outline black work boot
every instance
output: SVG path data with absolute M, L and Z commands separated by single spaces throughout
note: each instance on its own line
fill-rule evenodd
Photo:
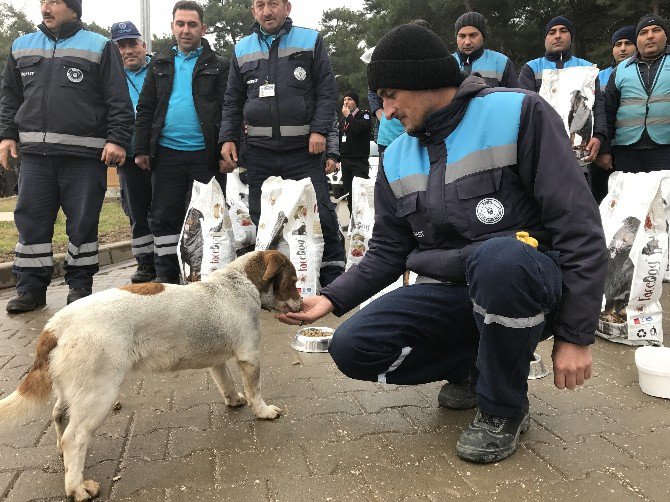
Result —
M 463 383 L 445 383 L 440 390 L 438 397 L 438 404 L 446 409 L 463 410 L 477 407 L 477 395 L 475 387 L 469 375 Z
M 79 299 L 89 296 L 93 293 L 91 288 L 74 288 L 70 287 L 67 299 L 67 305 L 68 305 Z
M 173 284 L 180 285 L 181 281 L 179 276 L 174 277 L 170 277 L 157 275 L 151 282 L 156 283 Z
M 132 283 L 144 283 L 149 282 L 156 278 L 156 273 L 153 264 L 139 264 L 135 272 L 130 279 Z
M 9 300 L 6 306 L 6 311 L 9 313 L 20 313 L 32 311 L 46 304 L 46 292 L 17 292 L 18 295 Z
M 513 417 L 498 417 L 478 410 L 474 420 L 463 433 L 458 441 L 456 449 L 459 457 L 470 462 L 485 464 L 497 462 L 506 458 L 513 454 L 517 449 L 520 434 L 526 432 L 530 425 L 530 418 L 528 404 L 520 413 Z

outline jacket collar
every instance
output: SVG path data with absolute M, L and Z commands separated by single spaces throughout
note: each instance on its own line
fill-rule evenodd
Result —
M 409 134 L 418 138 L 422 144 L 427 145 L 442 142 L 456 127 L 462 118 L 470 101 L 476 94 L 489 87 L 482 78 L 475 76 L 469 76 L 464 80 L 450 104 L 428 115 L 425 122 L 423 131 Z
M 38 29 L 44 33 L 47 37 L 54 41 L 70 38 L 83 29 L 83 23 L 78 20 L 71 22 L 62 24 L 60 30 L 59 34 L 56 34 L 50 30 L 44 23 L 38 24 Z
M 636 51 L 635 54 L 628 59 L 625 65 L 626 67 L 634 63 L 643 62 L 640 56 L 640 55 L 639 51 Z M 666 55 L 670 54 L 670 44 L 666 44 L 666 46 L 664 52 L 660 55 L 653 61 L 651 63 L 655 62 L 657 60 L 665 55 Z
M 169 44 L 157 55 L 155 57 L 156 63 L 165 62 L 174 62 L 175 52 L 173 49 L 174 45 Z M 206 38 L 202 38 L 202 43 L 201 47 L 202 51 L 198 60 L 197 65 L 208 58 L 213 52 L 209 43 Z
M 545 52 L 545 58 L 553 62 L 561 61 L 565 62 L 569 61 L 572 57 L 571 49 L 560 52 Z
M 285 35 L 292 29 L 293 23 L 292 19 L 289 17 L 287 17 L 284 23 L 275 36 L 280 37 Z M 260 25 L 257 21 L 252 24 L 251 29 L 252 31 L 262 38 L 265 36 L 262 32 Z
M 457 51 L 458 56 L 462 64 L 471 64 L 478 59 L 483 55 L 485 49 L 483 45 L 480 48 L 470 54 L 467 54 L 461 51 Z

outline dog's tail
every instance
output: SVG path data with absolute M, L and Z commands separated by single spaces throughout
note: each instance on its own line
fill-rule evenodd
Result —
M 36 350 L 36 358 L 31 368 L 17 390 L 4 399 L 0 401 L 0 426 L 9 426 L 24 422 L 37 415 L 40 409 L 50 398 L 52 387 L 52 382 L 49 370 L 50 356 L 51 351 L 57 346 L 57 339 L 53 332 L 44 330 L 38 339 Z

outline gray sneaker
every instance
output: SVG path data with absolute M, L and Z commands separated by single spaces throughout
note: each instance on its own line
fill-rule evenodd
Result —
M 469 376 L 464 382 L 456 384 L 447 382 L 442 387 L 438 395 L 438 404 L 446 409 L 463 410 L 477 407 L 477 395 L 475 386 Z
M 518 415 L 512 417 L 498 417 L 478 410 L 473 421 L 460 437 L 456 448 L 458 456 L 463 459 L 471 462 L 484 464 L 497 462 L 506 458 L 513 454 L 517 449 L 520 434 L 526 432 L 530 425 L 530 418 L 528 404 Z

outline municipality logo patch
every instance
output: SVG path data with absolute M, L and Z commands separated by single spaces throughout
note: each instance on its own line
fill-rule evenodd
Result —
M 294 75 L 296 79 L 300 81 L 304 81 L 307 77 L 307 73 L 305 69 L 301 67 L 297 67 L 294 71 Z
M 69 68 L 67 71 L 67 77 L 70 81 L 74 83 L 78 83 L 82 82 L 84 78 L 84 74 L 83 73 L 80 69 L 76 68 Z
M 479 221 L 485 224 L 495 224 L 501 221 L 504 215 L 504 207 L 502 203 L 496 199 L 492 198 L 486 198 L 479 202 L 476 207 L 476 215 Z

